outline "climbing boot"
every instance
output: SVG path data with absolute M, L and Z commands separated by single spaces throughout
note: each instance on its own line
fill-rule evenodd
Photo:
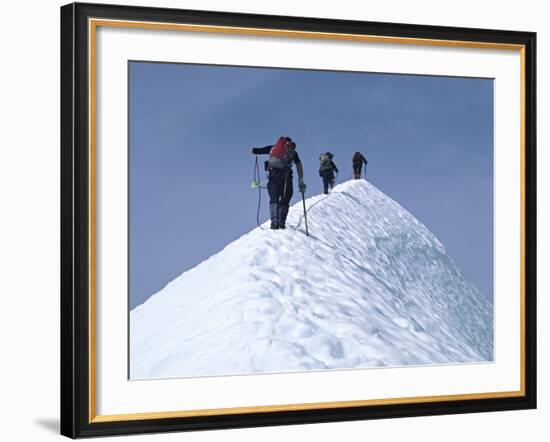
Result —
M 278 207 L 278 205 L 274 203 L 270 203 L 270 211 L 271 225 L 271 229 L 275 229 L 273 230 L 279 229 Z
M 288 206 L 280 206 L 278 216 L 279 214 L 279 228 L 281 229 L 285 229 L 286 227 L 286 219 L 288 214 L 289 208 Z

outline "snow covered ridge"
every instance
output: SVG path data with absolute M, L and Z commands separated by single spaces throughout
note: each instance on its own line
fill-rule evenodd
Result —
M 302 202 L 291 207 L 286 230 L 272 231 L 257 228 L 227 246 L 221 251 L 175 279 L 159 292 L 130 312 L 130 379 L 143 379 L 333 369 L 493 361 L 493 305 L 465 278 L 446 254 L 444 247 L 428 229 L 403 208 L 365 180 L 356 180 L 337 185 L 329 196 L 321 195 L 306 199 L 310 237 L 304 234 Z

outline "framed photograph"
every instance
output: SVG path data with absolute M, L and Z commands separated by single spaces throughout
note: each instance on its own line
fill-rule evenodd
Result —
M 61 7 L 61 434 L 72 437 L 244 427 L 536 408 L 536 228 L 535 81 L 536 37 L 535 33 L 108 5 L 72 4 Z

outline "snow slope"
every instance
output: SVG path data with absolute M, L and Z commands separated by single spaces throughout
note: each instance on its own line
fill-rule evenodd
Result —
M 444 247 L 428 229 L 403 208 L 364 179 L 338 184 L 329 196 L 319 195 L 307 199 L 310 236 L 305 235 L 301 201 L 290 209 L 287 229 L 283 231 L 255 229 L 227 246 L 223 250 L 181 275 L 130 313 L 130 378 L 137 379 L 370 367 L 486 361 L 493 359 L 493 306 L 461 273 L 446 254 Z

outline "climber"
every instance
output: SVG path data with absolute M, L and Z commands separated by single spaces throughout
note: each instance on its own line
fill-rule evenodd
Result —
M 361 171 L 363 163 L 366 165 L 364 166 L 366 166 L 368 162 L 366 158 L 359 152 L 355 152 L 355 153 L 352 159 L 353 169 L 353 175 L 354 179 L 360 179 L 361 177 Z M 366 177 L 366 170 L 365 172 L 365 179 Z
M 338 169 L 332 160 L 334 154 L 327 152 L 320 155 L 320 161 L 319 176 L 322 177 L 323 183 L 323 193 L 328 194 L 330 190 L 334 187 L 335 179 L 334 172 L 338 173 Z
M 303 167 L 296 149 L 296 145 L 290 137 L 281 136 L 274 145 L 270 145 L 258 148 L 253 148 L 251 153 L 256 155 L 261 154 L 270 154 L 269 160 L 265 162 L 266 169 L 269 173 L 267 187 L 270 199 L 270 207 L 271 229 L 285 229 L 289 206 L 293 193 L 293 182 L 292 165 L 293 161 L 297 170 L 299 180 L 298 182 L 300 192 L 305 193 L 306 186 L 303 180 Z

